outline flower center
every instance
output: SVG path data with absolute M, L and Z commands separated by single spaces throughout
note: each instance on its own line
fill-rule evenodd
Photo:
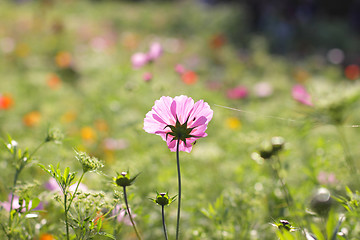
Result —
M 171 125 L 166 125 L 164 129 L 168 127 L 172 130 L 166 134 L 166 140 L 168 136 L 169 135 L 173 136 L 173 139 L 170 141 L 179 140 L 183 141 L 186 146 L 186 140 L 187 138 L 196 137 L 198 137 L 190 134 L 195 127 L 189 128 L 187 127 L 189 116 L 187 119 L 184 124 L 181 124 L 178 119 L 176 116 L 176 121 L 175 126 Z

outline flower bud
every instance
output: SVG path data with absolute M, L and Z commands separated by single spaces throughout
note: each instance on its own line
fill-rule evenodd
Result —
M 311 207 L 311 209 L 321 216 L 326 216 L 328 213 L 331 207 L 333 202 L 331 196 L 331 195 L 328 189 L 322 187 L 317 190 L 316 191 L 310 203 Z
M 123 173 L 119 174 L 118 175 L 115 179 L 116 186 L 117 185 L 122 187 L 126 187 L 132 185 L 135 180 L 139 174 L 138 173 L 135 177 L 131 178 L 130 179 L 130 175 L 129 172 L 121 172 Z
M 155 199 L 151 199 L 153 200 L 153 202 L 157 203 L 157 204 L 162 206 L 169 205 L 175 200 L 176 196 L 175 196 L 171 198 L 169 197 L 168 193 L 157 193 L 157 195 Z
M 285 142 L 284 138 L 279 136 L 278 136 L 271 138 L 271 141 L 273 152 L 277 152 L 283 149 Z
M 264 141 L 263 143 L 262 141 L 261 147 L 259 151 L 260 156 L 264 159 L 268 159 L 272 157 L 273 151 L 271 143 L 268 141 Z

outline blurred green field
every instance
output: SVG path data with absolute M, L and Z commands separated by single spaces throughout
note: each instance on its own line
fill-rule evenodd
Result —
M 3 0 L 0 4 L 0 95 L 10 97 L 8 104 L 0 110 L 0 135 L 6 142 L 9 135 L 18 142 L 19 148 L 33 150 L 44 140 L 48 127 L 60 128 L 66 137 L 61 145 L 47 144 L 37 152 L 35 162 L 23 171 L 19 179 L 21 184 L 37 183 L 31 194 L 45 198 L 49 197 L 43 185 L 50 177 L 35 164 L 69 166 L 71 170 L 81 172 L 81 166 L 75 158 L 74 149 L 84 151 L 104 161 L 103 174 L 87 173 L 83 182 L 91 190 L 104 192 L 111 198 L 114 187 L 111 179 L 118 172 L 130 170 L 131 174 L 141 173 L 134 186 L 129 188 L 131 209 L 137 215 L 135 219 L 144 239 L 163 239 L 160 209 L 148 199 L 155 197 L 156 192 L 169 191 L 170 196 L 177 195 L 176 160 L 175 153 L 171 153 L 162 139 L 143 130 L 143 121 L 146 114 L 161 96 L 187 95 L 195 100 L 205 99 L 215 113 L 207 129 L 208 137 L 198 140 L 191 153 L 180 153 L 183 182 L 183 193 L 181 229 L 181 239 L 277 239 L 277 229 L 270 224 L 283 218 L 313 233 L 318 228 L 324 235 L 324 219 L 310 213 L 310 203 L 316 190 L 325 186 L 333 196 L 346 196 L 346 185 L 354 192 L 360 188 L 359 175 L 353 173 L 347 164 L 347 158 L 351 159 L 359 170 L 359 100 L 360 96 L 359 75 L 352 80 L 347 78 L 343 66 L 329 63 L 324 52 L 314 53 L 303 58 L 270 54 L 267 39 L 247 32 L 246 14 L 242 8 L 224 4 L 213 8 L 190 2 L 178 3 L 149 3 L 69 1 L 38 1 L 18 5 Z M 271 171 L 269 162 L 255 162 L 253 153 L 258 152 L 264 141 L 270 141 L 273 136 L 281 136 L 286 140 L 285 148 L 279 155 L 282 165 L 281 174 L 288 186 L 294 201 L 293 211 L 287 208 L 280 184 Z M 42 214 L 34 221 L 39 223 L 46 219 L 31 239 L 40 239 L 40 234 L 49 233 L 58 238 L 64 227 L 59 222 L 61 209 L 54 204 L 51 211 Z M 2 175 L 0 179 L 0 201 L 6 201 L 11 190 L 14 172 L 10 156 L 5 146 L 0 149 Z M 159 42 L 165 51 L 159 59 L 138 69 L 134 69 L 130 60 L 134 52 L 147 52 L 152 42 Z M 338 235 L 338 239 L 360 239 L 359 209 L 358 209 L 348 214 L 340 229 L 347 228 L 347 238 Z M 290 91 L 295 84 L 303 84 L 311 95 L 314 106 L 306 106 L 294 100 Z M 188 85 L 174 69 L 178 63 L 195 73 L 197 81 Z M 176 203 L 167 208 L 167 222 L 170 238 L 174 238 L 176 215 Z M 229 98 L 228 91 L 238 86 L 248 88 L 248 95 L 240 99 Z M 337 223 L 339 216 L 346 213 L 345 208 L 334 202 L 330 221 Z M 266 97 L 256 95 L 257 84 L 265 83 L 272 87 L 272 94 Z M 136 239 L 132 227 L 124 225 L 117 239 Z M 233 30 L 243 35 L 243 43 L 234 44 L 227 34 Z M 153 73 L 151 81 L 144 81 L 142 75 L 147 72 Z M 0 221 L 6 222 L 8 213 L 2 208 Z M 294 232 L 294 240 L 300 235 Z M 0 238 L 5 239 L 2 231 Z

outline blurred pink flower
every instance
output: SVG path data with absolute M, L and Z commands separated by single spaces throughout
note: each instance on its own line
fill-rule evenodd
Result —
M 148 59 L 149 61 L 153 61 L 157 59 L 162 55 L 163 51 L 163 49 L 160 43 L 156 42 L 155 42 L 150 45 L 150 48 L 148 54 L 147 52 Z
M 152 74 L 149 72 L 145 72 L 143 75 L 143 80 L 146 82 L 150 81 L 152 78 Z
M 303 105 L 313 106 L 312 100 L 310 95 L 302 85 L 296 84 L 298 85 L 293 86 L 292 91 L 292 95 L 294 99 L 300 103 L 305 104 Z
M 58 184 L 54 178 L 50 178 L 44 185 L 47 190 L 51 191 L 62 192 L 61 189 Z M 88 187 L 85 185 L 81 183 L 80 183 L 77 191 L 88 191 Z M 75 191 L 75 189 L 77 185 L 77 182 L 69 187 L 69 191 L 71 192 Z
M 228 90 L 227 93 L 227 97 L 230 99 L 242 99 L 247 97 L 249 92 L 247 88 L 243 86 L 239 86 Z
M 19 198 L 18 196 L 14 196 L 13 200 L 12 209 L 20 209 L 18 208 L 22 207 L 20 211 L 21 212 L 22 212 L 26 211 L 25 206 L 25 200 L 22 205 L 21 207 L 19 203 Z M 0 202 L 0 206 L 2 206 L 5 210 L 9 212 L 10 210 L 11 194 L 9 194 L 8 197 L 8 201 L 6 202 Z M 41 203 L 33 210 L 38 210 L 43 209 L 43 205 Z M 32 205 L 32 201 L 30 199 L 28 208 L 27 210 L 31 209 Z
M 116 218 L 119 223 L 124 223 L 125 225 L 132 226 L 132 224 L 128 214 L 127 213 L 126 209 L 122 209 L 120 205 L 116 205 L 113 211 L 112 212 L 113 215 L 117 215 Z M 131 209 L 129 209 L 132 216 L 134 218 L 138 215 L 131 213 Z
M 272 95 L 273 91 L 273 89 L 272 85 L 267 82 L 259 82 L 261 83 L 257 83 L 254 87 L 254 92 L 257 97 L 264 98 L 269 96 Z
M 334 173 L 329 173 L 322 171 L 320 171 L 317 177 L 317 179 L 319 183 L 324 185 L 329 184 L 336 184 L 338 182 Z
M 148 63 L 149 59 L 148 60 L 148 55 L 144 53 L 139 52 L 132 55 L 131 60 L 132 64 L 134 68 L 139 68 L 143 66 Z
M 192 149 L 192 144 L 196 139 L 208 136 L 205 132 L 208 124 L 211 119 L 212 119 L 213 113 L 208 104 L 202 100 L 196 102 L 195 104 L 192 98 L 183 95 L 174 97 L 164 96 L 155 101 L 155 105 L 151 108 L 153 109 L 147 113 L 144 122 L 144 130 L 149 133 L 160 135 L 163 140 L 167 142 L 168 147 L 172 152 L 176 151 L 176 140 L 180 141 L 179 148 L 180 151 L 190 152 Z
M 176 72 L 181 75 L 185 73 L 186 71 L 185 67 L 183 65 L 179 64 L 178 63 L 175 67 L 175 72 Z
M 103 141 L 103 145 L 106 150 L 119 150 L 124 149 L 128 147 L 128 142 L 126 140 L 122 139 L 119 139 L 107 138 Z

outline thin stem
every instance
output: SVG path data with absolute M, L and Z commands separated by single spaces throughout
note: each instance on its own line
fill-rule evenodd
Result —
M 164 205 L 162 205 L 162 220 L 164 235 L 165 236 L 165 240 L 168 240 L 167 232 L 166 228 L 165 219 L 165 214 Z
M 289 209 L 290 210 L 292 206 L 291 205 L 292 201 L 292 197 L 288 188 L 287 187 L 287 186 L 283 179 L 280 177 L 278 169 L 272 163 L 272 167 L 276 176 L 280 182 L 281 184 L 282 190 L 285 196 L 285 201 L 286 199 L 287 206 Z M 280 168 L 281 168 L 281 164 L 280 160 L 278 156 L 276 156 L 277 163 L 278 163 Z
M 35 150 L 29 155 L 29 159 L 31 159 L 36 152 L 46 143 L 47 143 L 47 141 L 43 141 L 43 142 L 39 144 Z
M 345 155 L 345 160 L 348 166 L 348 167 L 352 173 L 352 174 L 356 175 L 358 171 L 358 170 L 354 163 L 352 156 L 350 152 L 349 146 L 347 141 L 345 135 L 340 127 L 341 126 L 337 126 L 336 128 L 342 144 L 344 153 Z
M 126 191 L 126 186 L 123 186 L 124 198 L 126 206 L 127 212 L 129 216 L 131 222 L 133 226 L 133 227 L 138 239 L 141 240 L 141 237 L 139 233 L 133 220 L 132 216 L 130 212 L 130 207 L 129 209 L 128 203 Z
M 178 204 L 177 219 L 176 236 L 176 240 L 180 239 L 179 238 L 179 233 L 180 221 L 180 217 L 181 199 L 181 176 L 180 167 L 179 152 L 179 148 L 180 140 L 178 140 L 177 143 L 176 151 L 177 163 L 178 182 Z
M 68 215 L 67 200 L 67 193 L 65 190 L 64 195 L 64 207 L 65 213 L 64 211 L 65 216 L 66 232 L 67 240 L 71 239 L 70 238 L 69 233 Z
M 84 170 L 79 180 L 75 189 L 75 190 L 72 195 L 69 203 L 67 207 L 66 205 L 66 210 L 69 211 L 70 207 L 75 196 L 78 189 L 79 185 L 80 184 L 85 173 Z

